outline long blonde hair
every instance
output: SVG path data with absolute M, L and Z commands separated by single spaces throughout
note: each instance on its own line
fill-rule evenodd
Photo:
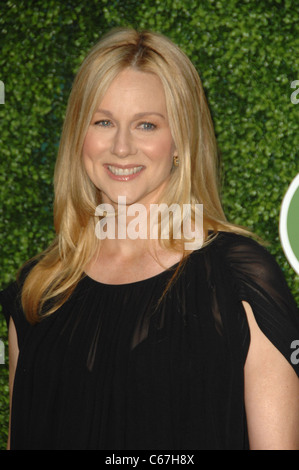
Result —
M 82 64 L 75 78 L 68 103 L 55 170 L 54 181 L 55 196 L 54 205 L 54 221 L 56 236 L 52 244 L 42 253 L 34 258 L 37 262 L 27 276 L 22 289 L 22 305 L 28 321 L 34 323 L 58 309 L 68 298 L 84 274 L 84 268 L 100 249 L 100 242 L 95 235 L 96 216 L 95 209 L 101 202 L 101 194 L 88 177 L 82 161 L 82 148 L 86 133 L 97 105 L 100 101 L 114 78 L 125 68 L 131 67 L 141 71 L 154 73 L 161 79 L 165 92 L 169 123 L 174 141 L 180 160 L 180 165 L 170 174 L 170 181 L 162 201 L 168 204 L 175 202 L 179 204 L 203 204 L 205 228 L 216 232 L 222 230 L 246 233 L 243 229 L 228 223 L 223 212 L 219 195 L 218 157 L 217 146 L 211 116 L 200 79 L 196 70 L 185 54 L 167 38 L 157 33 L 149 32 L 139 32 L 126 28 L 112 31 L 93 47 Z M 170 239 L 168 247 L 175 247 L 175 241 Z

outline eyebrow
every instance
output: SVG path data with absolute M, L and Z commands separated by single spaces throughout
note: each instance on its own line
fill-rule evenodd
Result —
M 144 112 L 138 113 L 134 115 L 134 119 L 139 119 L 145 117 L 149 115 L 155 115 L 159 116 L 165 120 L 166 119 L 164 115 L 158 112 L 152 111 L 148 111 L 150 112 Z M 101 108 L 96 110 L 96 113 L 101 113 L 113 118 L 113 114 L 109 111 Z

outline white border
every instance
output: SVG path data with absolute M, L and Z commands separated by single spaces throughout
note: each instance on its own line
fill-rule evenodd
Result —
M 297 274 L 299 275 L 299 262 L 294 253 L 291 247 L 287 230 L 287 219 L 289 207 L 291 201 L 296 191 L 299 187 L 299 175 L 298 173 L 292 182 L 287 191 L 284 197 L 282 202 L 280 214 L 279 231 L 282 247 L 287 258 L 290 264 Z

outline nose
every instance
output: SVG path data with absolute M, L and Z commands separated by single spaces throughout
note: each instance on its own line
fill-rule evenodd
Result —
M 131 134 L 129 129 L 122 128 L 118 128 L 116 133 L 112 144 L 112 153 L 120 158 L 123 158 L 136 153 L 135 145 L 134 144 L 133 137 Z

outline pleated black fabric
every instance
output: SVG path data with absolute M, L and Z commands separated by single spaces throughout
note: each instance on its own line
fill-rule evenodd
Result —
M 75 450 L 86 449 L 125 450 L 152 449 L 185 450 L 248 449 L 248 442 L 244 398 L 244 365 L 250 342 L 249 328 L 241 300 L 249 301 L 261 330 L 281 352 L 299 376 L 299 365 L 291 360 L 293 340 L 299 340 L 299 312 L 278 266 L 271 255 L 253 240 L 234 234 L 220 233 L 210 245 L 191 254 L 181 274 L 161 304 L 156 305 L 173 271 L 169 270 L 146 280 L 122 285 L 109 285 L 97 282 L 86 276 L 79 283 L 71 298 L 55 313 L 33 326 L 27 324 L 19 302 L 20 287 L 15 282 L 1 293 L 1 302 L 8 322 L 10 314 L 16 325 L 20 351 L 13 393 L 11 449 L 52 449 Z

